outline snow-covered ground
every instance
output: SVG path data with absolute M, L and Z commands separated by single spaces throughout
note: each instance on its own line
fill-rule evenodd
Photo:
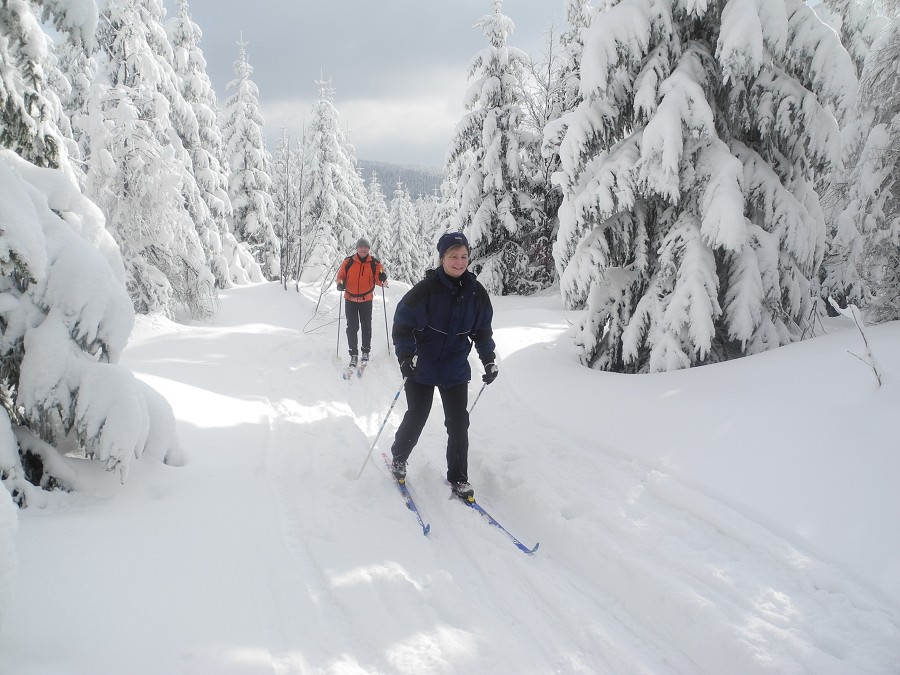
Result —
M 552 297 L 494 299 L 500 376 L 480 397 L 471 417 L 470 477 L 480 501 L 526 544 L 541 543 L 538 553 L 529 557 L 458 502 L 450 501 L 443 481 L 445 432 L 439 402 L 410 461 L 409 485 L 432 532 L 425 538 L 380 464 L 406 405 L 401 395 L 362 477 L 355 479 L 401 381 L 395 361 L 387 352 L 382 298 L 375 306 L 373 361 L 363 380 L 342 381 L 345 339 L 336 358 L 337 324 L 322 308 L 336 303 L 336 293 L 325 296 L 316 317 L 317 288 L 289 291 L 271 283 L 224 291 L 219 317 L 209 325 L 187 326 L 142 317 L 122 362 L 169 399 L 188 462 L 177 469 L 146 459 L 135 462 L 126 485 L 96 469 L 73 494 L 48 494 L 45 505 L 18 513 L 16 592 L 0 637 L 0 672 L 13 674 L 300 673 L 897 673 L 900 655 L 900 324 L 874 327 L 867 333 L 886 376 L 883 387 L 860 359 L 862 339 L 849 322 L 831 324 L 826 336 L 733 363 L 653 376 L 621 376 L 582 369 L 572 357 L 569 313 Z M 405 287 L 397 284 L 387 290 L 387 319 Z M 470 402 L 482 385 L 471 384 Z

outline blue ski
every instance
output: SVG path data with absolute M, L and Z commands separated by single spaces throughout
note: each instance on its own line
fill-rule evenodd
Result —
M 430 524 L 426 524 L 423 520 L 419 511 L 405 483 L 401 483 L 392 477 L 392 479 L 403 497 L 406 504 L 407 508 L 413 512 L 419 524 L 422 528 L 423 534 L 427 536 L 430 530 Z M 382 453 L 382 457 L 389 472 L 391 471 L 391 461 L 386 453 Z
M 533 554 L 539 549 L 539 543 L 537 543 L 531 548 L 528 547 L 519 540 L 492 516 L 480 505 L 474 501 L 470 501 L 456 497 L 460 501 L 480 514 L 489 524 L 498 529 L 509 539 L 515 544 L 518 549 L 529 555 Z

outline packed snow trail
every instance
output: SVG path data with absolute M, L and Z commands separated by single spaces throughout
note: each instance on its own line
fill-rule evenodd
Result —
M 129 483 L 118 487 L 102 475 L 82 493 L 51 501 L 51 509 L 22 514 L 19 559 L 30 578 L 81 585 L 85 622 L 45 616 L 54 594 L 38 584 L 14 614 L 23 623 L 0 646 L 13 651 L 14 672 L 44 672 L 219 673 L 890 673 L 900 661 L 900 612 L 839 568 L 821 560 L 712 496 L 628 455 L 628 447 L 609 447 L 597 422 L 561 423 L 539 401 L 557 386 L 557 372 L 571 388 L 583 369 L 566 370 L 564 312 L 502 297 L 494 302 L 501 375 L 484 393 L 471 417 L 470 477 L 480 502 L 521 538 L 542 544 L 534 556 L 524 556 L 476 514 L 451 498 L 444 480 L 446 434 L 438 401 L 410 461 L 408 482 L 431 530 L 427 538 L 403 504 L 381 461 L 406 406 L 400 398 L 359 481 L 358 470 L 400 383 L 399 370 L 374 325 L 373 359 L 363 379 L 342 380 L 346 340 L 335 358 L 336 325 L 323 313 L 320 330 L 304 333 L 316 303 L 315 288 L 296 293 L 271 284 L 223 291 L 220 315 L 213 325 L 189 327 L 145 320 L 125 354 L 125 364 L 172 400 L 189 463 L 179 469 L 138 462 Z M 63 552 L 56 559 L 29 547 L 29 533 L 48 528 Z M 92 643 L 100 624 L 106 653 L 81 662 L 77 654 Z M 592 396 L 615 397 L 615 380 L 602 379 Z M 404 289 L 398 284 L 388 292 L 388 317 Z M 112 558 L 91 559 L 92 541 Z M 122 543 L 114 553 L 98 542 L 110 538 Z

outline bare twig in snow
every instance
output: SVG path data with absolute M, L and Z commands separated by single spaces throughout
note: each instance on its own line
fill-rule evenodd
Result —
M 872 352 L 865 332 L 861 315 L 857 306 L 853 304 L 849 304 L 846 309 L 842 309 L 834 299 L 829 296 L 829 302 L 833 308 L 843 316 L 852 320 L 857 327 L 864 343 L 865 351 L 863 356 L 849 352 L 871 367 L 878 383 L 879 387 L 883 384 L 879 365 Z

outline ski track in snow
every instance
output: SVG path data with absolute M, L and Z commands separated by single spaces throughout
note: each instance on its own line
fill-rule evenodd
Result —
M 444 476 L 445 433 L 439 399 L 410 461 L 408 485 L 432 533 L 424 537 L 381 463 L 406 406 L 401 395 L 359 480 L 355 478 L 401 381 L 394 357 L 387 354 L 380 301 L 373 312 L 373 358 L 363 379 L 341 380 L 346 359 L 345 337 L 335 357 L 335 324 L 304 334 L 316 299 L 311 288 L 297 295 L 273 284 L 225 291 L 216 326 L 174 329 L 128 348 L 128 365 L 157 386 L 166 380 L 189 383 L 191 368 L 203 369 L 202 355 L 217 354 L 214 394 L 254 405 L 259 424 L 232 429 L 234 410 L 204 410 L 209 422 L 197 423 L 195 410 L 175 410 L 192 460 L 182 471 L 203 470 L 211 484 L 206 527 L 211 534 L 254 543 L 256 550 L 242 552 L 197 593 L 185 593 L 173 611 L 186 613 L 228 587 L 257 605 L 241 657 L 245 667 L 227 672 L 316 673 L 820 673 L 895 672 L 900 659 L 900 622 L 896 611 L 834 566 L 821 561 L 729 507 L 666 474 L 604 446 L 600 429 L 595 444 L 568 432 L 530 403 L 527 361 L 539 347 L 522 349 L 503 361 L 499 380 L 485 391 L 471 415 L 470 476 L 480 503 L 527 546 L 540 542 L 538 553 L 527 557 L 475 513 L 450 499 Z M 221 647 L 176 645 L 141 672 L 215 672 L 238 653 Z M 172 342 L 193 342 L 199 362 L 186 366 L 150 361 Z M 480 367 L 474 357 L 470 404 L 481 386 Z M 239 325 L 247 316 L 258 316 L 258 325 Z M 388 314 L 401 291 L 391 291 Z
M 284 532 L 297 559 L 321 581 L 320 600 L 328 611 L 321 625 L 346 627 L 325 632 L 351 636 L 348 644 L 330 642 L 315 669 L 329 670 L 328 654 L 353 654 L 346 666 L 360 667 L 366 672 L 762 672 L 848 672 L 858 654 L 863 670 L 897 627 L 893 616 L 833 570 L 733 511 L 662 473 L 607 452 L 582 447 L 529 408 L 527 395 L 512 382 L 486 391 L 472 414 L 470 472 L 481 502 L 523 541 L 543 543 L 533 560 L 519 553 L 500 534 L 448 498 L 443 478 L 444 433 L 439 398 L 410 463 L 409 487 L 432 531 L 426 540 L 394 489 L 377 456 L 388 449 L 406 404 L 402 394 L 358 483 L 353 480 L 400 382 L 395 363 L 382 344 L 363 379 L 346 381 L 315 372 L 308 378 L 318 386 L 335 381 L 326 391 L 309 392 L 305 405 L 302 382 L 288 382 L 277 417 L 281 428 L 275 445 L 283 454 L 274 473 Z M 339 402 L 338 421 L 327 416 L 311 428 L 291 408 L 321 406 L 320 399 Z M 326 340 L 311 360 L 300 344 L 298 358 L 321 366 L 329 363 Z M 295 497 L 303 490 L 301 475 L 312 481 L 315 504 Z M 900 652 L 885 650 L 882 662 L 887 670 Z M 331 522 L 337 527 L 328 535 L 317 524 Z M 369 644 L 359 645 L 358 635 L 370 635 Z M 475 379 L 470 401 L 481 386 Z M 369 555 L 361 561 L 360 545 Z

